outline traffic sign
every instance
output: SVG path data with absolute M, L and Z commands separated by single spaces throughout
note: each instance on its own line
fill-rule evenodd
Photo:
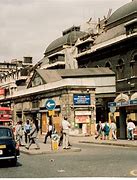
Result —
M 50 99 L 48 100 L 47 100 L 45 105 L 48 110 L 52 110 L 55 109 L 56 105 L 55 101 L 51 99 Z
M 116 111 L 116 106 L 110 106 L 110 112 L 113 113 Z

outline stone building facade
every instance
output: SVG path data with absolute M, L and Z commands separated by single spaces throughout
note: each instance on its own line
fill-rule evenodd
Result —
M 137 66 L 137 0 L 133 0 L 118 9 L 108 18 L 104 22 L 103 29 L 102 33 L 97 35 L 97 36 L 92 38 L 92 41 L 86 43 L 87 49 L 80 51 L 85 46 L 85 42 L 89 39 L 81 39 L 81 41 L 77 43 L 78 53 L 76 58 L 78 63 L 78 68 L 93 67 L 108 67 L 114 71 L 116 75 L 116 97 L 113 99 L 114 103 L 112 102 L 111 106 L 116 106 L 116 111 L 115 116 L 117 123 L 118 127 L 120 127 L 120 138 L 126 138 L 126 121 L 130 116 L 137 126 Z

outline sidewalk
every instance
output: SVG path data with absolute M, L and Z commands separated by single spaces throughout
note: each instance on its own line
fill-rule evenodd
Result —
M 95 139 L 95 136 L 87 136 L 89 137 L 84 137 L 78 141 L 80 142 L 78 143 L 89 143 L 93 144 L 108 145 L 119 146 L 128 147 L 132 147 L 137 148 L 137 140 L 129 140 L 131 141 L 127 140 L 120 140 L 122 139 L 114 140 L 105 140 Z
M 110 145 L 117 146 L 128 147 L 132 147 L 137 148 L 137 140 L 131 141 L 133 140 L 127 141 L 129 140 L 119 140 L 121 139 L 115 140 L 101 140 L 97 139 L 97 141 L 94 136 L 80 136 L 82 135 L 76 136 L 70 136 L 70 140 L 71 144 L 72 144 L 71 149 L 66 150 L 62 148 L 62 146 L 59 147 L 58 150 L 52 150 L 51 147 L 51 141 L 49 137 L 46 144 L 43 143 L 44 139 L 44 136 L 42 135 L 41 134 L 39 138 L 40 150 L 36 150 L 36 145 L 34 144 L 33 143 L 28 151 L 25 147 L 26 146 L 20 147 L 20 152 L 27 154 L 44 154 L 61 153 L 73 152 L 77 152 L 81 151 L 81 149 L 76 147 L 75 148 L 76 144 L 83 143 L 87 143 L 103 145 Z
M 34 155 L 41 154 L 45 154 L 60 153 L 74 152 L 78 152 L 82 150 L 79 148 L 74 147 L 74 145 L 69 148 L 71 149 L 63 149 L 63 147 L 61 146 L 58 147 L 58 150 L 52 150 L 51 143 L 51 142 L 50 138 L 47 139 L 47 143 L 46 144 L 42 143 L 44 142 L 44 135 L 40 135 L 39 137 L 39 141 L 40 149 L 37 150 L 36 147 L 35 143 L 34 145 L 33 143 L 28 151 L 25 147 L 25 145 L 20 147 L 20 152 L 23 153 L 32 155 L 36 154 Z

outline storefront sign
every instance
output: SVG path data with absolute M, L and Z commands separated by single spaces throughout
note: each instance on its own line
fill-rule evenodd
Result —
M 75 115 L 91 115 L 91 111 L 75 111 Z
M 85 115 L 79 115 L 75 116 L 75 123 L 89 123 L 90 121 L 90 120 L 89 116 Z
M 90 105 L 91 104 L 90 99 L 90 94 L 75 94 L 74 93 L 73 98 L 74 105 Z
M 0 88 L 0 95 L 4 95 L 5 91 L 5 89 L 4 88 Z
M 137 99 L 133 100 L 132 100 L 121 102 L 109 102 L 108 105 L 109 108 L 116 107 L 121 107 L 133 105 L 137 105 Z

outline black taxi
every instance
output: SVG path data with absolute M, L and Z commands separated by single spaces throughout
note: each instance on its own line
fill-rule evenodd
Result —
M 14 166 L 16 165 L 17 161 L 17 159 L 19 156 L 20 155 L 19 146 L 16 142 L 14 137 L 13 130 L 9 127 L 4 126 L 0 126 L 0 161 L 2 160 L 6 161 L 10 161 L 10 163 Z

